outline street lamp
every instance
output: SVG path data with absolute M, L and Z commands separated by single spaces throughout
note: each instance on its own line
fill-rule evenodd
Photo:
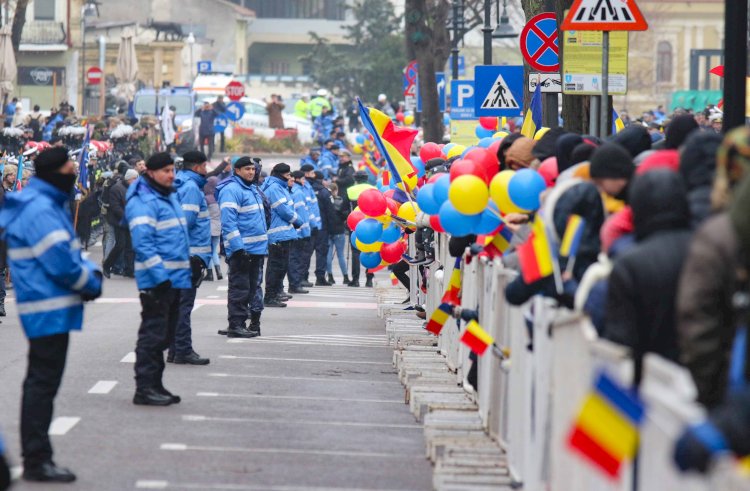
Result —
M 499 1 L 498 0 L 496 5 L 498 26 L 492 34 L 492 38 L 499 39 L 504 39 L 515 38 L 519 35 L 510 24 L 510 20 L 507 11 L 507 0 L 503 0 L 503 8 L 502 15 L 500 14 Z
M 186 40 L 186 42 L 189 46 L 190 50 L 190 67 L 191 78 L 194 80 L 195 76 L 193 73 L 194 67 L 193 52 L 193 48 L 196 41 L 195 37 L 193 32 L 190 32 Z
M 459 76 L 459 44 L 463 37 L 465 32 L 464 17 L 464 0 L 452 0 L 452 26 L 449 30 L 453 31 L 452 47 L 451 51 L 452 57 L 452 79 L 457 80 Z
M 507 13 L 507 0 L 503 0 L 503 13 L 498 19 L 498 24 L 497 28 L 493 30 L 491 23 L 491 16 L 492 0 L 484 0 L 484 25 L 482 29 L 484 37 L 484 48 L 483 65 L 492 65 L 492 38 L 503 39 L 518 37 L 518 35 L 510 24 L 510 20 Z M 496 9 L 499 15 L 499 0 L 496 0 Z
M 86 60 L 85 56 L 86 50 L 86 39 L 87 19 L 90 17 L 98 17 L 98 3 L 94 0 L 88 0 L 82 5 L 81 12 L 81 30 L 82 34 L 81 67 L 81 103 L 80 107 L 81 115 L 83 115 L 85 98 L 86 74 Z

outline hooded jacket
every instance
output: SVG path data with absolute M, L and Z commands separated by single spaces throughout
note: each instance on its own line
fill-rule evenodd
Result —
M 231 257 L 234 252 L 244 249 L 248 254 L 257 255 L 266 255 L 268 251 L 268 239 L 264 206 L 262 198 L 256 186 L 247 184 L 236 175 L 218 184 L 216 191 L 221 212 L 221 230 L 227 257 Z
M 685 189 L 678 174 L 665 170 L 655 170 L 636 178 L 630 192 L 630 199 L 633 215 L 636 244 L 621 255 L 615 262 L 609 284 L 605 324 L 603 337 L 632 349 L 636 362 L 636 381 L 640 380 L 641 361 L 646 352 L 653 352 L 672 360 L 678 360 L 675 307 L 679 277 L 687 252 L 690 237 L 689 224 L 689 211 Z
M 180 202 L 187 224 L 189 239 L 189 250 L 190 256 L 198 256 L 208 267 L 211 257 L 211 231 L 210 216 L 206 199 L 203 188 L 207 182 L 206 178 L 190 170 L 182 170 L 177 173 L 174 185 L 176 189 L 177 198 Z
M 297 231 L 297 237 L 302 239 L 311 237 L 311 225 L 309 209 L 307 203 L 307 195 L 304 186 L 295 182 L 291 189 L 291 195 L 294 211 L 302 222 L 302 224 Z
M 694 229 L 709 217 L 712 211 L 711 202 L 711 191 L 716 172 L 716 157 L 718 149 L 722 141 L 721 135 L 711 132 L 695 132 L 686 141 L 680 160 L 680 173 L 686 183 L 691 213 L 691 223 Z
M 169 280 L 175 289 L 187 289 L 192 288 L 189 254 L 189 239 L 186 220 L 176 193 L 165 195 L 152 188 L 143 176 L 129 186 L 126 207 L 126 217 L 130 230 L 134 250 L 136 254 L 135 269 L 136 282 L 139 289 L 149 289 Z
M 297 233 L 294 226 L 301 227 L 303 222 L 294 210 L 293 203 L 286 181 L 272 175 L 267 178 L 261 187 L 262 192 L 266 196 L 270 203 L 271 209 L 271 225 L 268 231 L 269 244 L 275 244 L 279 242 L 297 239 Z
M 97 295 L 101 290 L 100 276 L 94 273 L 99 269 L 92 263 L 81 256 L 81 246 L 76 236 L 67 206 L 68 196 L 47 182 L 34 177 L 21 193 L 6 194 L 4 207 L 0 213 L 0 224 L 7 247 L 7 260 L 12 269 L 18 313 L 26 335 L 30 339 L 81 330 L 83 317 L 83 305 L 81 294 Z
M 618 133 L 612 136 L 609 141 L 620 145 L 627 150 L 631 157 L 634 159 L 641 153 L 651 149 L 652 143 L 647 129 L 640 125 L 630 125 Z
M 558 174 L 563 172 L 573 165 L 572 159 L 571 161 L 573 151 L 578 145 L 583 143 L 583 139 L 580 135 L 572 133 L 566 133 L 568 134 L 561 135 L 556 142 L 555 147 L 555 153 L 557 160 Z

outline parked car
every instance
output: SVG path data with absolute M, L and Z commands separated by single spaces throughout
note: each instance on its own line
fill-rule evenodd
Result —
M 137 92 L 134 99 L 133 110 L 138 119 L 144 116 L 149 115 L 159 118 L 165 105 L 175 106 L 175 122 L 177 126 L 176 137 L 177 152 L 181 154 L 188 150 L 195 148 L 196 141 L 193 131 L 193 119 L 196 95 L 189 87 L 173 87 L 158 90 L 152 89 L 143 89 Z

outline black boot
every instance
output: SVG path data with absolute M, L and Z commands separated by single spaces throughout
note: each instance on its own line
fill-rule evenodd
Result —
M 0 303 L 0 317 L 5 317 L 6 315 L 6 313 L 4 303 Z
M 371 278 L 367 278 L 365 285 L 365 287 L 370 288 L 374 287 L 373 286 L 373 279 Z
M 257 334 L 243 326 L 236 328 L 229 328 L 227 331 L 227 338 L 243 338 L 247 339 L 259 336 L 259 332 Z
M 330 285 L 332 285 L 336 284 L 336 283 L 332 274 L 328 274 L 326 280 Z
M 316 280 L 315 286 L 330 286 L 333 284 L 329 282 L 328 282 L 325 277 L 318 277 Z
M 23 479 L 27 481 L 42 482 L 53 482 L 68 483 L 76 481 L 76 476 L 68 469 L 59 467 L 50 460 L 32 468 L 25 468 L 23 474 Z
M 218 265 L 214 267 L 216 274 L 216 279 L 219 280 L 223 280 L 223 275 L 220 266 L 218 266 Z
M 344 285 L 348 285 L 352 282 L 351 281 L 348 276 L 349 275 L 344 275 L 344 279 L 343 283 Z
M 251 312 L 250 319 L 249 331 L 253 333 L 257 333 L 256 336 L 261 336 L 261 323 L 260 325 L 261 312 Z
M 174 403 L 172 397 L 162 393 L 159 389 L 151 388 L 144 389 L 137 389 L 132 402 L 137 405 L 162 406 L 167 406 Z
M 214 277 L 213 272 L 211 269 L 207 269 L 206 275 L 205 276 L 204 281 L 214 281 Z
M 353 280 L 347 284 L 349 285 L 347 286 L 352 287 L 360 287 L 359 281 L 357 280 Z
M 203 365 L 208 365 L 210 362 L 210 360 L 206 358 L 201 358 L 194 350 L 192 352 L 186 355 L 175 355 L 173 362 L 176 364 Z

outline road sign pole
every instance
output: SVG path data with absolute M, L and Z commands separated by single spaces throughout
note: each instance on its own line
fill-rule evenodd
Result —
M 599 115 L 599 104 L 600 96 L 590 96 L 589 119 L 589 134 L 594 135 L 598 135 L 599 133 L 598 127 Z
M 604 139 L 609 133 L 608 123 L 609 121 L 609 113 L 611 110 L 609 107 L 608 93 L 609 77 L 609 31 L 603 31 L 602 44 L 602 90 L 600 114 L 600 121 L 599 136 Z
M 725 0 L 725 42 L 724 108 L 723 131 L 727 132 L 733 128 L 745 125 L 747 64 L 748 49 L 747 44 L 748 28 L 747 24 L 748 10 L 747 1 L 733 0 Z
M 492 35 L 493 31 L 491 23 L 491 0 L 484 0 L 484 25 L 482 29 L 484 38 L 483 43 L 483 65 L 492 65 Z

